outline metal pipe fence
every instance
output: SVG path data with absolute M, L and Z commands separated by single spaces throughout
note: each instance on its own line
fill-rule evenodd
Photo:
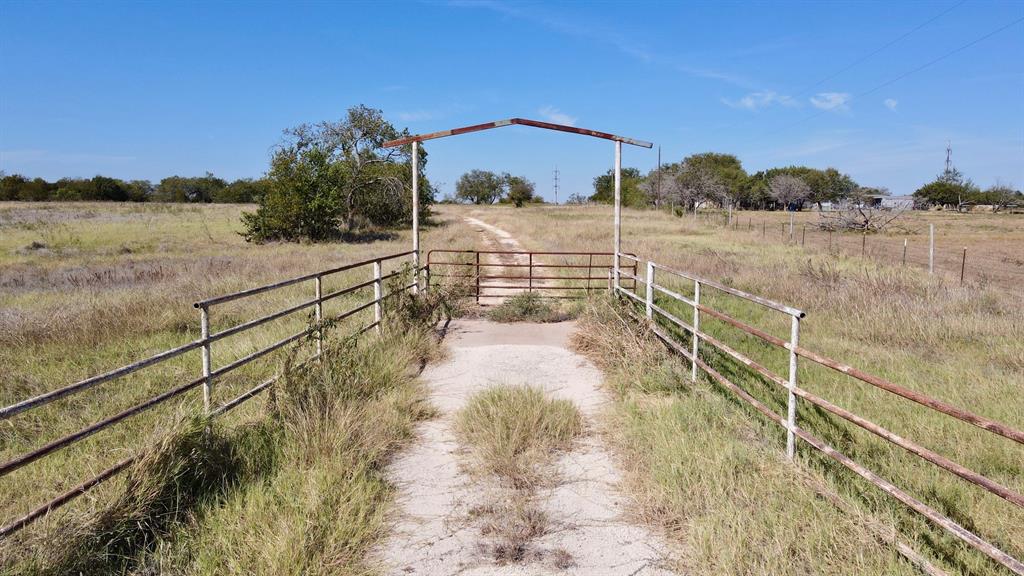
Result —
M 692 366 L 691 379 L 696 382 L 700 370 L 785 429 L 787 437 L 786 452 L 790 459 L 794 458 L 798 440 L 827 456 L 926 518 L 947 532 L 1016 574 L 1024 574 L 1024 563 L 832 447 L 797 422 L 797 402 L 804 401 L 829 414 L 837 416 L 931 464 L 936 466 L 1020 508 L 1024 508 L 1024 496 L 995 480 L 968 468 L 806 390 L 799 380 L 798 363 L 800 358 L 918 404 L 938 413 L 972 425 L 1024 446 L 1024 432 L 865 372 L 802 347 L 799 342 L 800 323 L 807 315 L 801 310 L 729 287 L 718 282 L 648 261 L 644 278 L 624 271 L 621 275 L 645 286 L 643 295 L 620 286 L 612 288 L 615 294 L 624 296 L 642 310 L 648 326 L 668 347 L 688 360 Z M 788 352 L 788 374 L 780 375 L 701 328 L 701 318 L 705 315 L 720 321 L 775 348 Z M 786 392 L 786 413 L 781 415 L 728 378 L 701 353 L 702 345 L 706 345 L 743 366 Z M 790 330 L 789 339 L 780 338 L 740 320 L 716 307 L 710 306 L 702 288 L 710 289 L 789 317 Z M 663 305 L 666 301 L 679 303 L 693 310 L 692 324 L 683 320 Z M 677 282 L 692 283 L 692 298 L 668 287 L 658 278 L 667 275 Z M 690 337 L 689 348 L 673 333 L 674 329 Z
M 242 394 L 216 406 L 213 401 L 213 390 L 218 378 L 303 338 L 312 337 L 316 345 L 315 353 L 298 364 L 305 364 L 322 357 L 325 326 L 344 320 L 372 307 L 375 321 L 356 330 L 356 336 L 372 329 L 380 331 L 383 318 L 383 303 L 389 298 L 416 287 L 420 273 L 430 274 L 426 267 L 416 271 L 414 281 L 385 294 L 385 283 L 401 276 L 400 269 L 383 275 L 382 263 L 409 256 L 412 250 L 374 258 L 204 300 L 193 304 L 200 313 L 200 338 L 196 340 L 96 376 L 24 400 L 0 409 L 0 420 L 5 420 L 56 401 L 73 396 L 97 386 L 178 357 L 193 350 L 201 349 L 201 376 L 186 383 L 181 384 L 74 432 L 58 438 L 0 464 L 0 478 L 81 441 L 97 433 L 197 388 L 202 387 L 204 414 L 212 418 L 229 411 L 271 386 L 281 375 L 272 376 Z M 251 297 L 309 281 L 313 282 L 314 298 L 216 332 L 211 333 L 211 310 L 218 305 Z M 240 334 L 273 321 L 310 308 L 314 309 L 314 322 L 310 326 L 213 370 L 213 344 L 228 337 Z M 140 453 L 119 462 L 23 515 L 0 526 L 0 538 L 5 538 L 87 492 L 126 469 L 140 457 Z M 372 266 L 372 279 L 326 293 L 323 289 L 323 280 L 339 273 Z M 373 287 L 373 299 L 330 317 L 324 317 L 323 303 Z

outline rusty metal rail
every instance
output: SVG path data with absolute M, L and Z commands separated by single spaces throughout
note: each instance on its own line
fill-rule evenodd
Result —
M 0 420 L 3 420 L 180 356 L 192 350 L 202 349 L 202 376 L 158 394 L 122 411 L 0 464 L 0 478 L 131 417 L 202 386 L 205 414 L 212 418 L 227 412 L 271 386 L 280 376 L 275 375 L 240 395 L 216 407 L 211 405 L 211 394 L 215 379 L 306 337 L 315 338 L 317 352 L 299 364 L 305 364 L 320 357 L 323 351 L 324 326 L 350 317 L 372 307 L 374 311 L 374 322 L 357 330 L 356 336 L 376 327 L 379 332 L 383 315 L 383 303 L 396 295 L 419 286 L 417 279 L 388 293 L 384 293 L 384 282 L 401 276 L 401 271 L 382 274 L 382 263 L 410 255 L 409 251 L 362 261 L 204 300 L 193 305 L 200 310 L 201 338 L 122 367 L 22 401 L 0 409 Z M 313 280 L 316 297 L 212 334 L 210 330 L 210 309 L 217 305 Z M 309 308 L 314 308 L 315 324 L 216 369 L 212 369 L 211 350 L 213 343 Z M 121 461 L 69 490 L 0 527 L 0 538 L 7 537 L 121 472 L 138 459 L 137 455 Z M 375 298 L 329 318 L 323 316 L 323 303 L 372 286 Z M 323 279 L 333 275 L 364 267 L 372 267 L 372 279 L 325 294 L 323 290 Z M 425 267 L 417 272 L 429 274 L 429 269 Z
M 427 253 L 428 284 L 438 278 L 464 284 L 463 297 L 472 298 L 479 304 L 481 300 L 507 297 L 515 292 L 531 292 L 548 299 L 578 299 L 606 286 L 608 275 L 613 268 L 613 252 L 525 251 L 435 249 Z M 637 264 L 620 268 L 637 272 Z M 551 263 L 556 259 L 569 260 L 561 263 Z M 500 261 L 486 261 L 489 256 Z
M 1016 506 L 1024 508 L 1024 497 L 1016 491 L 808 391 L 798 385 L 797 359 L 801 357 L 966 423 L 1024 445 L 1024 433 L 1009 426 L 956 407 L 813 352 L 799 345 L 799 324 L 806 314 L 801 310 L 741 291 L 714 281 L 648 261 L 644 278 L 624 271 L 619 274 L 646 288 L 645 295 L 621 286 L 614 290 L 643 308 L 650 328 L 670 348 L 689 360 L 692 367 L 691 378 L 696 381 L 700 369 L 787 431 L 787 456 L 794 458 L 797 438 L 831 458 L 978 551 L 1017 574 L 1024 574 L 1024 563 L 1005 552 L 828 445 L 809 431 L 796 425 L 797 398 L 802 399 L 830 414 L 837 416 L 976 486 Z M 787 415 L 780 415 L 715 369 L 700 354 L 700 342 L 709 345 L 787 392 Z M 701 288 L 714 288 L 721 292 L 787 315 L 792 319 L 790 340 L 779 338 L 701 302 Z M 779 375 L 700 328 L 701 315 L 706 315 L 790 353 L 788 378 Z M 693 309 L 693 322 L 684 321 L 657 303 L 656 292 Z M 658 271 L 693 283 L 693 298 L 657 283 Z M 660 325 L 663 319 L 691 336 L 689 350 Z

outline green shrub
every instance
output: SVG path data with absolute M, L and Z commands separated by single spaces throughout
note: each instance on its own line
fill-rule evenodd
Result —
M 522 292 L 510 297 L 487 313 L 487 317 L 491 320 L 504 323 L 519 322 L 558 322 L 568 319 L 569 315 L 547 302 L 535 292 Z

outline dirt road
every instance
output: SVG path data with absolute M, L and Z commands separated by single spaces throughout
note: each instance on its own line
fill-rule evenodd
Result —
M 608 399 L 602 389 L 602 372 L 567 346 L 576 323 L 538 324 L 500 324 L 482 320 L 458 320 L 452 324 L 448 341 L 450 353 L 443 362 L 428 367 L 423 375 L 440 416 L 419 426 L 417 441 L 394 461 L 388 473 L 398 488 L 397 505 L 392 515 L 393 532 L 378 552 L 386 575 L 497 575 L 576 574 L 592 576 L 669 575 L 669 550 L 662 539 L 645 526 L 630 520 L 630 497 L 620 491 L 621 476 L 600 434 L 602 413 Z M 453 433 L 454 415 L 473 394 L 496 384 L 540 386 L 549 396 L 571 400 L 585 417 L 587 434 L 556 461 L 549 479 L 534 496 L 548 522 L 542 534 L 530 541 L 519 560 L 511 561 L 496 552 L 490 527 L 478 511 L 491 505 L 502 491 L 497 481 L 468 474 L 467 452 Z M 486 250 L 522 251 L 524 247 L 507 232 L 474 218 L 465 219 L 479 231 Z M 522 276 L 523 255 L 489 255 L 490 275 Z M 488 303 L 497 303 L 512 294 L 527 289 L 523 279 L 490 280 Z M 515 286 L 500 290 L 494 285 Z
M 601 388 L 602 374 L 589 361 L 568 349 L 568 338 L 575 329 L 574 323 L 542 324 L 498 324 L 477 319 L 453 322 L 449 358 L 440 364 L 428 367 L 423 376 L 429 386 L 431 402 L 440 410 L 439 418 L 421 425 L 417 442 L 395 460 L 388 473 L 399 488 L 393 530 L 380 553 L 385 573 L 397 575 L 437 575 L 460 574 L 486 575 L 573 574 L 595 576 L 668 575 L 668 550 L 659 536 L 629 518 L 630 498 L 619 491 L 620 475 L 598 431 L 606 398 Z M 520 563 L 496 559 L 486 530 L 476 512 L 490 500 L 497 486 L 466 473 L 465 447 L 460 446 L 453 431 L 453 415 L 474 392 L 499 384 L 540 386 L 553 397 L 570 399 L 586 417 L 588 433 L 557 461 L 550 481 L 537 494 L 551 527 L 529 545 Z

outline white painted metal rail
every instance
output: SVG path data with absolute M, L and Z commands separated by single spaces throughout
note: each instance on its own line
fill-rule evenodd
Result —
M 632 279 L 644 287 L 643 296 L 615 282 L 612 289 L 642 308 L 649 327 L 668 347 L 691 362 L 691 380 L 696 381 L 701 369 L 716 382 L 730 390 L 772 421 L 781 425 L 787 432 L 787 456 L 791 459 L 795 456 L 797 439 L 831 458 L 954 536 L 1016 574 L 1024 575 L 1024 563 L 1007 553 L 850 458 L 840 453 L 797 423 L 797 401 L 802 399 L 830 414 L 837 416 L 1019 507 L 1024 508 L 1024 496 L 993 480 L 826 400 L 800 387 L 798 379 L 798 358 L 803 358 L 956 419 L 973 425 L 1020 444 L 1024 444 L 1024 433 L 1006 425 L 948 404 L 806 349 L 799 344 L 800 321 L 807 315 L 801 310 L 727 286 L 721 283 L 652 262 L 647 262 L 645 278 L 619 270 L 619 275 Z M 702 315 L 712 317 L 789 353 L 788 375 L 778 375 L 701 328 Z M 786 390 L 787 410 L 785 415 L 779 415 L 744 389 L 727 378 L 700 353 L 702 343 L 708 345 L 770 382 Z M 739 320 L 706 304 L 700 296 L 706 287 L 790 316 L 790 338 L 785 340 Z M 658 271 L 693 284 L 693 297 L 689 297 L 658 283 Z M 692 324 L 682 320 L 662 305 L 666 299 L 684 304 L 693 310 Z M 665 322 L 689 335 L 692 344 L 688 350 L 665 326 Z M 642 262 L 634 257 L 620 254 L 621 258 Z

